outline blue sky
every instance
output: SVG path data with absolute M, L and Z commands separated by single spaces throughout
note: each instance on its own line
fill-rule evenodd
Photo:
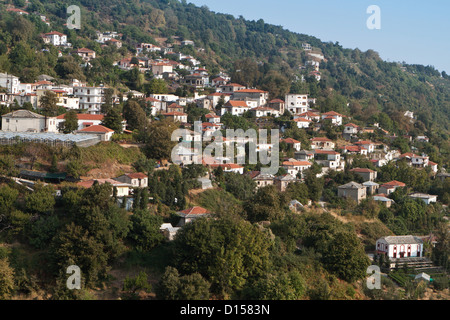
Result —
M 248 20 L 255 20 L 262 19 L 267 23 L 282 26 L 286 29 L 296 32 L 314 36 L 323 41 L 339 42 L 344 48 L 358 48 L 363 51 L 370 49 L 377 51 L 384 60 L 404 62 L 411 64 L 431 65 L 440 71 L 444 70 L 450 74 L 450 0 L 430 0 L 426 1 L 408 0 L 258 0 L 186 0 L 198 6 L 206 5 L 210 10 L 217 12 L 231 14 L 237 17 L 241 15 Z M 365 12 L 370 5 L 377 5 L 381 11 L 381 30 L 369 30 L 365 23 L 371 15 Z

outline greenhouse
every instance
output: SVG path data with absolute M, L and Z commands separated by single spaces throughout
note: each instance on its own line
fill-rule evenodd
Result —
M 20 143 L 33 142 L 38 143 L 42 143 L 53 146 L 65 146 L 69 147 L 75 145 L 82 147 L 88 147 L 96 144 L 100 142 L 100 138 L 96 135 L 88 134 L 63 134 L 44 132 L 40 133 L 28 132 L 20 132 L 0 131 L 0 145 L 10 145 Z

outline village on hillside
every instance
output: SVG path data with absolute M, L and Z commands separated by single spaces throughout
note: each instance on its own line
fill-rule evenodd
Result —
M 41 192 L 42 187 L 50 187 L 57 202 L 70 203 L 65 196 L 74 190 L 93 190 L 99 186 L 108 185 L 116 205 L 131 214 L 137 209 L 154 210 L 165 218 L 158 221 L 158 231 L 166 243 L 173 242 L 182 231 L 195 221 L 223 214 L 238 203 L 226 199 L 217 206 L 207 204 L 217 200 L 212 192 L 223 190 L 232 193 L 241 205 L 245 200 L 248 220 L 263 228 L 277 219 L 276 209 L 286 208 L 297 216 L 321 212 L 353 226 L 364 245 L 364 253 L 371 263 L 380 266 L 383 277 L 387 277 L 400 286 L 413 274 L 414 280 L 424 280 L 427 285 L 446 274 L 446 266 L 438 263 L 432 253 L 439 240 L 434 230 L 440 220 L 448 221 L 448 189 L 450 175 L 433 154 L 426 154 L 429 138 L 424 135 L 398 135 L 387 130 L 378 122 L 356 120 L 351 113 L 343 114 L 340 108 L 324 110 L 308 92 L 288 93 L 281 97 L 263 89 L 233 82 L 230 69 L 211 73 L 197 56 L 174 51 L 174 44 L 178 48 L 189 47 L 193 52 L 202 53 L 202 49 L 189 39 L 173 36 L 169 42 L 167 38 L 154 39 L 160 44 L 137 43 L 132 54 L 113 63 L 115 68 L 136 73 L 136 79 L 145 74 L 156 87 L 151 94 L 75 79 L 65 83 L 46 75 L 39 75 L 39 81 L 23 84 L 17 75 L 0 72 L 0 104 L 2 108 L 0 146 L 15 156 L 13 163 L 1 160 L 1 175 L 28 192 Z M 81 57 L 80 67 L 88 69 L 99 55 L 89 48 L 73 48 L 66 34 L 53 31 L 41 35 L 45 44 L 58 48 L 61 57 L 67 55 Z M 299 81 L 311 76 L 318 82 L 323 81 L 319 66 L 327 58 L 309 43 L 303 43 L 306 62 L 297 68 L 304 74 Z M 279 139 L 266 141 L 226 137 L 227 129 L 279 130 Z M 264 173 L 265 164 L 238 163 L 239 150 L 246 152 L 253 146 L 257 155 L 267 154 L 278 167 L 277 174 Z M 95 40 L 102 46 L 122 47 L 122 33 L 103 30 L 97 31 Z M 264 206 L 276 192 L 280 200 L 273 212 Z M 206 149 L 237 150 L 236 154 L 214 153 L 208 157 L 203 156 Z M 413 127 L 416 119 L 413 111 L 406 111 L 402 119 Z M 308 243 L 294 243 L 295 250 L 303 250 Z M 58 154 L 43 155 L 47 150 L 63 150 Z M 376 220 L 382 222 L 372 229 L 367 227 Z M 69 154 L 84 154 L 70 161 Z M 180 129 L 184 132 L 174 138 L 173 132 Z M 29 12 L 10 9 L 22 16 Z M 172 153 L 177 143 L 184 145 Z M 42 22 L 49 23 L 43 15 Z

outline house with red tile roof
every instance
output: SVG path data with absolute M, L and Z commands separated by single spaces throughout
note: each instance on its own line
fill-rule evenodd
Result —
M 42 35 L 44 42 L 49 43 L 55 46 L 64 46 L 68 45 L 67 40 L 67 35 L 64 34 L 56 31 L 51 31 L 53 32 L 46 33 Z
M 367 148 L 368 153 L 373 153 L 375 150 L 375 144 L 371 141 L 366 140 L 364 141 L 359 141 L 354 143 L 354 145 L 360 146 L 365 148 L 366 150 Z
M 81 130 L 88 127 L 95 125 L 101 125 L 102 122 L 104 118 L 104 115 L 98 114 L 77 114 L 78 122 L 78 129 L 76 130 Z M 65 121 L 65 115 L 67 114 L 63 114 L 56 117 L 57 126 L 61 125 L 59 124 Z
M 26 11 L 16 8 L 9 8 L 7 9 L 6 10 L 6 11 L 16 13 L 20 15 L 28 15 L 30 14 Z
M 95 184 L 93 183 L 104 184 L 109 184 L 114 188 L 117 190 L 117 196 L 120 197 L 125 197 L 129 196 L 130 192 L 130 190 L 133 186 L 131 184 L 120 182 L 116 180 L 107 178 L 109 179 L 92 179 L 78 182 L 77 185 L 79 187 L 86 188 L 90 188 Z M 114 191 L 111 191 L 111 197 L 114 193 Z
M 221 116 L 228 112 L 232 114 L 233 115 L 239 116 L 243 115 L 246 111 L 250 110 L 250 108 L 247 103 L 246 101 L 230 100 L 222 107 L 221 112 Z
M 312 166 L 312 163 L 308 161 L 301 161 L 293 159 L 289 159 L 288 161 L 283 161 L 282 166 L 288 173 L 289 174 L 295 177 L 299 174 L 303 174 L 304 171 Z
M 294 119 L 298 118 L 304 118 L 313 121 L 320 121 L 320 115 L 317 113 L 310 111 L 306 111 L 308 112 L 301 113 L 297 115 L 294 115 Z
M 312 122 L 312 121 L 306 118 L 300 117 L 296 117 L 298 118 L 294 118 L 293 122 L 297 125 L 298 128 L 308 128 Z
M 394 180 L 387 183 L 383 184 L 379 187 L 379 193 L 382 193 L 388 195 L 394 192 L 397 188 L 404 187 L 407 185 L 405 183 Z
M 350 170 L 350 172 L 352 172 L 362 177 L 365 182 L 368 181 L 374 181 L 377 177 L 377 171 L 372 170 L 367 168 L 355 168 Z
M 96 58 L 96 52 L 93 50 L 86 48 L 82 48 L 75 50 L 75 54 L 76 54 L 83 58 L 83 60 L 88 61 L 89 61 Z
M 218 88 L 218 92 L 227 93 L 233 93 L 236 91 L 242 90 L 246 88 L 246 87 L 240 84 L 234 83 L 228 83 L 228 84 L 221 86 Z
M 100 140 L 103 141 L 110 141 L 113 134 L 114 134 L 114 130 L 113 130 L 102 125 L 93 125 L 77 131 L 79 133 L 96 135 L 99 136 Z
M 344 129 L 343 133 L 346 134 L 356 134 L 362 129 L 359 126 L 353 123 L 349 123 L 344 126 Z
M 301 142 L 292 138 L 288 138 L 284 139 L 280 139 L 280 142 L 283 142 L 291 146 L 294 150 L 299 151 L 301 150 Z
M 232 99 L 237 100 L 249 101 L 253 101 L 256 105 L 256 107 L 264 106 L 267 104 L 269 96 L 269 92 L 267 91 L 256 89 L 242 89 L 240 90 L 234 91 L 233 94 Z
M 279 99 L 274 99 L 268 102 L 268 107 L 269 107 L 273 109 L 278 110 L 281 116 L 285 111 L 285 103 L 283 100 Z
M 349 146 L 344 146 L 342 149 L 344 154 L 355 154 L 366 155 L 367 157 L 368 151 L 368 150 L 362 146 L 352 145 L 347 145 Z
M 330 150 L 335 148 L 335 143 L 331 140 L 325 137 L 317 137 L 310 139 L 311 143 L 311 149 L 326 149 Z
M 342 121 L 345 116 L 338 113 L 334 111 L 329 111 L 331 112 L 322 113 L 321 118 L 322 116 L 322 120 L 331 120 L 332 124 L 338 125 L 342 125 Z
M 266 117 L 270 116 L 279 117 L 280 115 L 279 111 L 268 107 L 263 106 L 259 106 L 261 107 L 258 107 L 250 109 L 250 110 L 254 116 L 254 117 L 258 118 L 262 117 Z
M 169 112 L 161 114 L 167 118 L 171 119 L 175 122 L 187 123 L 187 114 L 183 112 Z
M 210 164 L 209 166 L 213 169 L 215 170 L 216 169 L 219 167 L 221 167 L 224 172 L 232 172 L 242 174 L 244 173 L 244 167 L 238 164 L 231 163 L 227 163 L 225 164 Z
M 148 187 L 148 175 L 145 174 L 141 172 L 137 172 L 135 173 L 128 173 L 120 176 L 114 179 L 120 182 L 121 182 L 132 185 L 133 187 L 140 188 Z
M 181 227 L 196 220 L 196 219 L 209 217 L 212 213 L 208 210 L 202 207 L 198 206 L 196 206 L 177 212 L 176 214 L 181 217 L 180 222 L 179 220 L 178 226 Z

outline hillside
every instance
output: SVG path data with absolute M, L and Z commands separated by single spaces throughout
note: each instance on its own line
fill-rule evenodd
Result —
M 0 70 L 20 76 L 21 82 L 34 82 L 40 74 L 47 74 L 64 82 L 71 78 L 79 78 L 93 84 L 104 83 L 124 90 L 130 87 L 130 75 L 113 66 L 114 62 L 135 52 L 136 44 L 143 42 L 157 44 L 170 44 L 176 50 L 194 56 L 214 75 L 223 70 L 232 75 L 232 81 L 270 91 L 272 98 L 283 97 L 285 93 L 307 93 L 313 98 L 317 98 L 317 107 L 322 111 L 334 110 L 353 115 L 356 120 L 378 122 L 388 131 L 399 134 L 428 134 L 431 143 L 446 157 L 449 153 L 450 78 L 445 72 L 441 73 L 430 66 L 412 65 L 383 61 L 375 51 L 362 52 L 357 49 L 345 49 L 337 43 L 322 42 L 315 37 L 291 32 L 281 27 L 268 24 L 262 20 L 250 21 L 230 15 L 211 12 L 207 7 L 199 7 L 174 0 L 159 1 L 153 0 L 126 1 L 120 0 L 93 1 L 87 0 L 75 1 L 30 1 L 28 5 L 17 0 L 1 3 L 0 24 L 3 31 L 0 35 Z M 97 51 L 97 59 L 93 60 L 91 68 L 78 68 L 67 55 L 70 49 L 61 49 L 63 57 L 58 58 L 58 49 L 44 45 L 39 35 L 51 31 L 65 32 L 74 49 L 86 47 Z M 320 61 L 321 81 L 317 82 L 310 75 L 311 68 L 304 65 L 310 59 L 302 48 L 302 43 L 309 43 L 315 52 L 323 53 L 324 60 Z M 96 40 L 96 31 L 107 31 L 123 33 L 123 47 L 117 50 L 101 46 Z M 81 7 L 82 30 L 68 30 L 64 25 L 67 19 L 66 8 L 74 3 Z M 45 16 L 50 25 L 45 24 L 36 14 L 20 17 L 3 9 L 12 6 Z M 413 128 L 401 118 L 406 110 L 414 111 L 417 120 Z M 180 40 L 194 40 L 195 46 L 179 47 Z M 305 75 L 306 82 L 295 81 Z

